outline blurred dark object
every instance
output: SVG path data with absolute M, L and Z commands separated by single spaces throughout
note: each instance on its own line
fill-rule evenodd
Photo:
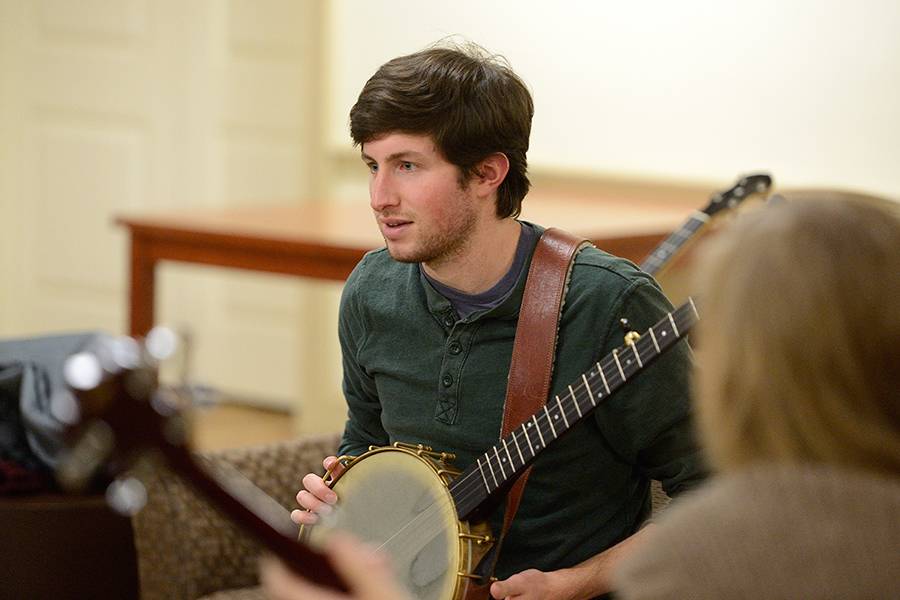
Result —
M 0 496 L 56 490 L 52 472 L 58 462 L 63 447 L 64 415 L 59 411 L 72 396 L 62 377 L 64 364 L 69 355 L 94 345 L 102 335 L 97 333 L 76 333 L 35 338 L 6 340 L 0 341 Z
M 0 560 L 4 573 L 0 587 L 0 600 L 43 599 L 66 600 L 136 600 L 138 596 L 137 562 L 131 520 L 110 510 L 103 495 L 79 496 L 56 494 L 36 494 L 25 496 L 0 498 L 0 520 L 3 530 L 0 540 Z
M 4 573 L 0 587 L 0 600 L 43 598 L 88 600 L 111 599 L 135 600 L 138 596 L 137 564 L 130 520 L 109 510 L 104 495 L 96 493 L 84 496 L 58 494 L 53 472 L 63 450 L 63 436 L 73 397 L 64 382 L 64 364 L 69 355 L 92 346 L 102 337 L 96 333 L 80 333 L 35 338 L 0 341 L 0 525 L 0 561 Z

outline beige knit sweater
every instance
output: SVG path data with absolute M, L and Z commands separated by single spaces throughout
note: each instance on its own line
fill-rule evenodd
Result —
M 642 547 L 622 562 L 615 578 L 618 599 L 639 600 L 655 598 L 701 599 L 744 598 L 841 598 L 900 598 L 900 480 L 820 466 L 769 467 L 750 468 L 740 473 L 716 478 L 703 488 L 683 496 L 671 505 Z

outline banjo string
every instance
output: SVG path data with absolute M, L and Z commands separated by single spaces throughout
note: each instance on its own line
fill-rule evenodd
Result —
M 441 529 L 434 526 L 443 523 L 443 518 L 456 510 L 451 503 L 448 508 L 434 500 L 432 503 L 379 545 L 377 551 L 388 551 L 391 556 L 398 558 L 412 558 L 418 551 L 416 540 L 420 542 L 424 539 L 426 543 L 441 533 Z M 467 500 L 480 493 L 482 486 L 491 491 L 486 482 L 478 481 L 478 471 L 473 470 L 453 482 L 453 486 L 459 490 L 459 500 Z M 586 416 L 596 405 L 584 382 L 580 382 L 573 386 L 573 400 L 581 407 L 585 401 L 591 406 L 583 412 Z M 557 437 L 548 415 L 537 415 L 537 424 L 542 436 L 549 436 L 553 441 Z M 567 410 L 569 405 L 563 408 L 566 423 L 573 423 L 581 419 L 583 413 Z M 597 366 L 610 371 L 614 366 L 611 359 L 606 358 L 608 364 Z M 494 464 L 489 451 L 483 455 L 487 460 Z M 403 542 L 403 551 L 395 550 Z M 597 379 L 596 372 L 589 378 Z

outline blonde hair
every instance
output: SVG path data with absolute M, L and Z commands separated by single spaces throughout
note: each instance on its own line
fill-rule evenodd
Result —
M 900 221 L 897 204 L 875 198 L 836 193 L 810 195 L 746 215 L 711 239 L 699 261 L 697 287 L 701 317 L 698 327 L 698 366 L 695 376 L 699 426 L 712 464 L 720 470 L 732 470 L 754 462 L 825 462 L 900 475 Z

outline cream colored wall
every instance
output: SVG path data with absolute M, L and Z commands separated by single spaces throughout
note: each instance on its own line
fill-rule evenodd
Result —
M 720 187 L 742 172 L 768 168 L 780 184 L 792 186 L 833 185 L 864 189 L 900 197 L 900 60 L 900 4 L 894 0 L 762 0 L 731 2 L 712 0 L 617 2 L 610 0 L 496 0 L 492 2 L 423 0 L 403 9 L 386 0 L 334 0 L 328 40 L 333 66 L 328 141 L 333 150 L 346 148 L 348 110 L 366 78 L 386 59 L 419 49 L 443 36 L 460 35 L 505 55 L 534 91 L 536 110 L 529 160 L 534 169 L 709 182 Z

